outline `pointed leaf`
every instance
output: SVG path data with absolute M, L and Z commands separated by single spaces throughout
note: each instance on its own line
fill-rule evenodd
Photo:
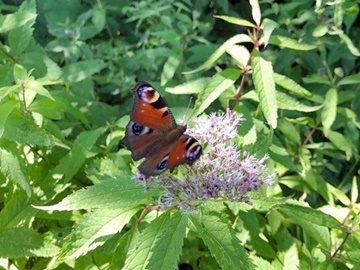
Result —
M 58 247 L 51 243 L 46 241 L 41 235 L 34 231 L 30 229 L 26 228 L 10 228 L 0 230 L 0 257 L 5 258 L 20 258 L 37 256 L 40 257 L 50 257 L 54 256 L 58 253 L 59 249 Z
M 312 93 L 303 87 L 293 80 L 281 74 L 275 73 L 274 74 L 274 79 L 276 84 L 291 92 L 303 97 L 311 97 L 312 95 Z
M 235 18 L 237 17 L 224 16 L 216 15 L 213 17 L 221 19 L 230 23 L 247 27 L 250 27 L 255 28 L 256 26 L 256 25 L 249 21 L 243 19 Z
M 5 127 L 5 123 L 8 118 L 8 117 L 18 104 L 20 102 L 17 100 L 13 100 L 0 104 L 0 138 L 1 138 L 4 132 Z
M 86 189 L 77 191 L 63 199 L 62 201 L 54 205 L 48 206 L 36 206 L 36 208 L 48 211 L 58 210 L 59 211 L 66 211 L 83 209 L 102 208 L 125 208 L 152 202 L 152 197 L 160 195 L 158 191 L 153 189 L 145 192 L 143 187 L 135 183 L 136 182 L 127 175 L 119 177 L 103 177 L 103 182 L 91 186 Z
M 309 106 L 302 103 L 290 96 L 282 92 L 277 92 L 276 95 L 277 105 L 279 109 L 294 111 L 309 112 L 317 111 L 318 110 L 323 107 L 323 105 L 313 106 Z
M 273 70 L 271 62 L 269 62 L 261 58 L 258 51 L 255 52 L 252 60 L 253 80 L 255 85 L 255 89 L 258 94 L 260 106 L 262 110 L 267 121 L 272 128 L 276 128 L 277 124 L 277 107 L 275 86 L 273 74 Z
M 183 239 L 185 235 L 187 222 L 187 216 L 182 215 L 179 211 L 172 215 L 167 212 L 154 220 L 142 231 L 136 249 L 130 254 L 125 263 L 123 270 L 155 269 L 160 270 L 176 269 L 181 251 L 182 249 Z
M 249 0 L 249 2 L 252 8 L 252 17 L 255 22 L 257 26 L 260 26 L 261 18 L 261 12 L 259 4 L 257 0 Z
M 238 79 L 242 71 L 235 69 L 226 69 L 219 73 L 218 73 L 211 78 L 203 92 L 201 92 L 196 102 L 194 110 L 196 111 L 196 115 L 201 114 L 205 109 L 209 107 L 212 102 L 214 101 Z
M 173 78 L 175 73 L 179 66 L 181 62 L 181 60 L 180 62 L 181 56 L 176 54 L 169 56 L 169 57 L 165 63 L 161 74 L 161 86 L 164 86 L 167 82 Z
M 211 55 L 207 61 L 199 67 L 197 69 L 189 71 L 183 72 L 183 74 L 189 74 L 197 72 L 201 70 L 210 68 L 226 51 L 228 47 L 239 43 L 252 42 L 252 39 L 247 35 L 243 34 L 239 34 L 234 36 L 229 39 L 224 43 Z
M 263 42 L 265 46 L 267 46 L 269 39 L 273 31 L 278 25 L 275 21 L 265 18 L 262 23 L 263 33 L 264 37 L 262 38 L 262 42 Z
M 234 231 L 230 229 L 228 224 L 224 221 L 220 220 L 217 216 L 208 214 L 204 215 L 199 215 L 195 213 L 191 215 L 190 219 L 197 231 L 199 235 L 209 249 L 212 255 L 216 260 L 222 269 L 250 269 L 247 255 L 239 240 L 236 236 Z
M 275 35 L 272 35 L 269 40 L 269 44 L 278 45 L 283 47 L 292 49 L 296 50 L 305 51 L 316 49 L 318 47 L 315 45 L 307 44 L 303 43 L 299 43 L 298 41 L 287 37 Z
M 209 78 L 202 77 L 195 80 L 190 81 L 176 86 L 174 87 L 168 87 L 164 90 L 167 92 L 174 94 L 197 94 L 203 89 L 204 89 L 209 80 Z
M 332 125 L 335 120 L 337 112 L 337 103 L 338 97 L 337 90 L 333 88 L 330 88 L 326 94 L 326 95 L 323 108 L 321 114 L 321 120 L 323 125 L 323 129 L 324 135 L 328 137 L 329 133 L 330 130 Z

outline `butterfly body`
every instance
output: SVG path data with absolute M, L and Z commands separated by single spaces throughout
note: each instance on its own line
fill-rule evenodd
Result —
M 171 169 L 180 164 L 186 163 L 190 165 L 201 155 L 202 148 L 198 141 L 192 137 L 185 134 L 186 126 L 177 126 L 173 117 L 165 102 L 157 91 L 149 84 L 145 82 L 139 82 L 133 87 L 134 101 L 134 106 L 130 114 L 130 121 L 126 127 L 125 138 L 125 143 L 131 152 L 131 156 L 135 161 L 145 157 L 145 161 L 139 166 L 139 171 L 147 177 L 160 174 L 167 169 Z

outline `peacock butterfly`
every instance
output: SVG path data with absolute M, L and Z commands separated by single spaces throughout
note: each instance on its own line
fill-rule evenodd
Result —
M 145 82 L 138 82 L 132 90 L 134 97 L 134 105 L 130 115 L 130 121 L 126 127 L 125 138 L 125 143 L 131 152 L 131 156 L 135 161 L 145 157 L 138 169 L 145 177 L 155 176 L 163 172 L 167 169 L 173 169 L 175 166 L 186 163 L 190 165 L 194 163 L 194 161 L 200 157 L 202 150 L 200 143 L 191 136 L 184 134 L 186 130 L 186 125 L 182 126 L 177 126 L 174 118 L 160 94 L 149 84 Z

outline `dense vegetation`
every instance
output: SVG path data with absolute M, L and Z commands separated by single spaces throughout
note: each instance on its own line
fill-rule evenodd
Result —
M 0 88 L 0 269 L 296 269 L 360 269 L 359 197 L 360 65 L 360 39 L 359 2 L 354 0 L 324 1 L 230 1 L 224 0 L 182 1 L 53 0 L 1 1 Z M 137 162 L 133 161 L 123 140 L 133 102 L 132 88 L 138 79 L 149 82 L 161 93 L 177 120 L 185 119 L 196 135 L 207 130 L 208 141 L 202 141 L 204 151 L 201 159 L 191 167 L 181 166 L 146 183 L 146 188 L 135 179 Z M 237 157 L 230 166 L 246 182 L 254 178 L 240 171 L 246 165 L 257 171 L 266 159 L 266 172 L 261 171 L 258 184 L 273 182 L 271 186 L 262 185 L 254 191 L 198 201 L 187 208 L 175 200 L 164 206 L 164 188 L 168 190 L 171 183 L 185 190 L 188 178 L 195 184 L 207 180 L 204 173 L 220 166 L 212 157 L 218 142 L 223 144 L 223 148 L 234 147 Z M 216 125 L 207 129 L 196 121 L 209 121 L 212 117 L 223 121 L 224 131 L 234 123 L 233 133 L 226 142 L 220 131 L 211 135 Z M 227 181 L 222 171 L 219 180 Z

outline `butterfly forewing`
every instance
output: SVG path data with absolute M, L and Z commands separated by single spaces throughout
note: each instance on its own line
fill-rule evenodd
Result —
M 134 107 L 131 113 L 131 119 L 135 122 L 144 126 L 148 127 L 152 129 L 161 129 L 166 130 L 176 128 L 176 124 L 174 119 L 165 102 L 159 94 L 152 86 L 147 83 L 143 82 L 138 82 L 133 89 L 134 99 Z

